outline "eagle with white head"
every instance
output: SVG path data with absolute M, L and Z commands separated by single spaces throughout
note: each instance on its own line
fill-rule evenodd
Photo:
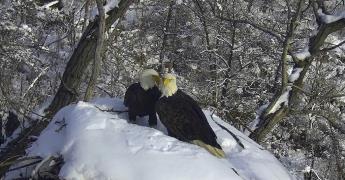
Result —
M 216 157 L 223 158 L 225 157 L 225 154 L 221 147 L 217 142 L 217 137 L 212 129 L 208 123 L 206 117 L 201 109 L 195 100 L 185 93 L 177 88 L 176 81 L 176 76 L 168 73 L 163 75 L 160 85 L 160 90 L 162 94 L 161 98 L 156 102 L 156 112 L 157 112 L 161 122 L 164 124 L 168 131 L 169 135 L 178 139 L 182 141 L 189 142 L 195 144 L 204 148 Z
M 124 100 L 124 104 L 128 109 L 129 119 L 132 123 L 136 120 L 136 116 L 140 116 L 140 117 L 144 116 L 149 115 L 149 125 L 154 127 L 157 123 L 157 119 L 155 109 L 155 104 L 161 95 L 161 94 L 157 86 L 158 86 L 160 82 L 160 78 L 158 72 L 152 69 L 147 69 L 142 72 L 139 78 L 139 82 L 134 84 L 130 85 L 126 91 Z

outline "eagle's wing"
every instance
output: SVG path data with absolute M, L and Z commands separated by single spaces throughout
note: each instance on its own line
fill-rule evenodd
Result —
M 145 96 L 145 92 L 141 87 L 139 83 L 135 83 L 131 85 L 130 85 L 126 91 L 124 100 L 124 104 L 126 107 L 130 107 L 134 106 L 141 105 L 146 102 L 144 100 Z
M 159 98 L 160 98 L 161 94 L 160 90 L 155 86 L 154 87 L 149 89 L 148 92 L 148 93 L 152 100 L 154 100 L 155 103 Z
M 131 84 L 133 85 L 130 85 L 127 89 L 125 93 L 124 101 L 124 105 L 127 107 L 129 107 L 132 101 L 133 102 L 134 102 L 136 98 L 135 93 L 136 95 L 135 90 L 135 84 Z
M 183 141 L 200 140 L 208 144 L 217 147 L 221 148 L 216 141 L 216 136 L 213 131 L 209 125 L 205 116 L 201 109 L 198 105 L 191 97 L 179 90 L 176 94 L 170 98 L 162 98 L 158 101 L 157 108 L 157 112 L 160 118 L 167 128 L 173 133 L 175 137 Z
M 205 115 L 200 107 L 196 101 L 188 95 L 181 91 L 180 90 L 181 97 L 182 95 L 185 102 L 184 105 L 185 110 L 187 113 L 190 120 L 189 119 L 190 124 L 188 124 L 190 127 L 190 131 L 192 131 L 194 135 L 195 135 L 193 140 L 200 140 L 212 146 L 220 148 L 220 147 L 216 140 L 217 138 L 214 132 L 210 126 Z

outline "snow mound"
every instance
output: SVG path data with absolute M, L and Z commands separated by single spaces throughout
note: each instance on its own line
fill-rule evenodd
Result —
M 293 179 L 276 158 L 242 133 L 209 112 L 205 112 L 211 126 L 217 135 L 219 142 L 226 153 L 228 159 L 219 159 L 213 156 L 203 149 L 195 145 L 183 142 L 166 135 L 166 131 L 160 121 L 156 129 L 147 127 L 147 117 L 139 118 L 136 125 L 127 122 L 127 113 L 118 113 L 101 111 L 100 109 L 107 109 L 126 110 L 120 99 L 101 98 L 89 103 L 81 102 L 66 107 L 59 111 L 48 126 L 27 151 L 29 156 L 41 156 L 45 158 L 51 155 L 62 155 L 65 163 L 60 172 L 59 177 L 66 179 L 94 179 L 157 180 L 216 180 L 237 180 L 249 179 L 276 180 Z M 243 149 L 227 131 L 218 126 L 215 122 L 219 123 L 235 134 L 245 147 Z

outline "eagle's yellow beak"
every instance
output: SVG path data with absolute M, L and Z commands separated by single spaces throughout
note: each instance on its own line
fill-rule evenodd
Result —
M 154 75 L 152 77 L 155 82 L 158 87 L 160 83 L 160 77 L 155 75 Z
M 162 78 L 163 83 L 164 87 L 167 87 L 171 80 L 170 79 Z

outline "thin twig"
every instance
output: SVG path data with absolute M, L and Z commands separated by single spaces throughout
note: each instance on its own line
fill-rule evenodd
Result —
M 332 50 L 337 48 L 343 45 L 344 43 L 345 45 L 345 40 L 340 43 L 334 46 L 327 48 L 323 48 L 325 49 L 319 50 L 323 52 Z
M 26 95 L 27 95 L 31 88 L 33 88 L 36 83 L 40 77 L 46 73 L 49 68 L 49 65 L 48 67 L 44 68 L 32 82 L 26 91 L 22 96 L 23 99 Z
M 128 110 L 121 110 L 107 109 L 102 109 L 99 107 L 95 105 L 93 106 L 95 107 L 101 111 L 106 112 L 110 112 L 121 113 L 128 112 Z
M 28 160 L 40 159 L 41 160 L 42 158 L 38 156 L 29 157 L 25 157 L 20 159 L 15 159 L 21 156 L 18 155 L 16 156 L 14 156 L 9 158 L 2 162 L 1 161 L 0 167 L 3 167 L 11 165 L 17 163 Z
M 96 86 L 96 87 L 106 93 L 109 97 L 113 97 L 113 95 L 109 92 L 102 88 L 98 86 Z
M 314 169 L 311 169 L 311 171 L 315 174 L 318 179 L 318 180 L 322 180 L 319 176 Z
M 293 84 L 293 83 L 287 85 L 290 86 L 291 86 L 299 90 L 305 94 L 306 95 L 311 96 L 311 93 L 307 92 L 302 88 Z
M 39 161 L 35 161 L 31 163 L 24 165 L 14 168 L 7 170 L 7 172 L 13 171 L 27 167 L 32 165 L 37 164 L 41 162 L 41 160 L 37 160 Z
M 41 168 L 44 163 L 50 160 L 52 160 L 53 156 L 51 155 L 47 156 L 46 158 L 42 159 L 40 163 L 35 167 L 31 174 L 31 177 L 35 177 L 36 173 L 39 173 L 40 168 Z
M 67 124 L 65 118 L 62 118 L 64 119 L 60 121 L 56 121 L 55 124 L 60 125 L 62 125 L 57 129 L 54 131 L 56 132 L 60 132 L 63 128 L 67 126 Z

